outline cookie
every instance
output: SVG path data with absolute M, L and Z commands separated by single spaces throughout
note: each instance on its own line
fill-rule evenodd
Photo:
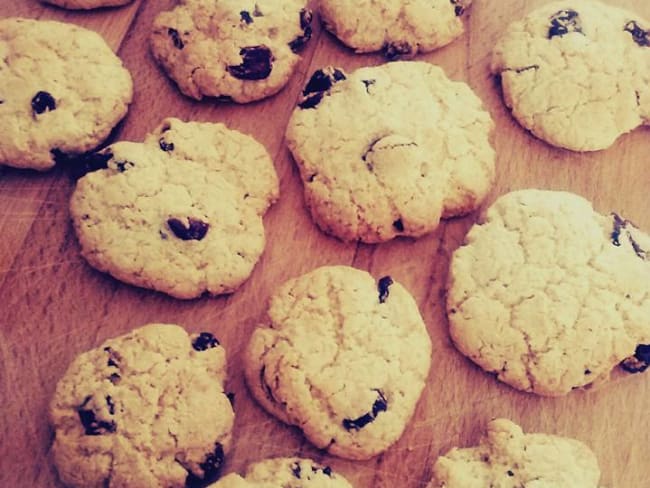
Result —
M 183 122 L 177 119 L 167 119 L 142 143 L 118 142 L 100 152 L 86 157 L 84 169 L 93 170 L 79 180 L 71 199 L 71 214 L 83 255 L 92 266 L 124 282 L 160 291 L 178 298 L 193 298 L 205 293 L 215 295 L 234 291 L 247 279 L 264 248 L 265 240 L 262 217 L 268 206 L 278 198 L 278 182 L 273 163 L 264 147 L 251 137 L 229 129 L 221 124 Z
M 297 164 L 304 184 L 305 200 L 315 221 L 321 229 L 346 241 L 359 240 L 370 243 L 383 242 L 398 236 L 419 237 L 435 229 L 440 219 L 465 214 L 476 208 L 488 193 L 494 179 L 495 155 L 489 140 L 493 122 L 478 98 L 466 84 L 449 80 L 440 68 L 424 62 L 396 62 L 374 67 L 361 68 L 348 75 L 336 67 L 316 71 L 304 89 L 302 100 L 291 116 L 286 134 L 287 142 Z
M 359 53 L 380 51 L 389 59 L 412 57 L 419 53 L 426 53 L 448 44 L 463 33 L 465 27 L 461 18 L 473 0 L 417 0 L 411 1 L 395 0 L 378 3 L 373 0 L 320 0 L 320 13 L 326 28 L 342 42 Z
M 343 477 L 337 474 L 328 466 L 321 466 L 309 459 L 293 458 L 275 458 L 254 463 L 248 467 L 245 477 L 235 474 L 229 474 L 210 486 L 210 488 L 352 488 L 351 484 Z
M 286 282 L 270 300 L 267 326 L 262 326 L 254 331 L 245 352 L 244 366 L 246 381 L 254 397 L 270 413 L 286 423 L 298 426 L 313 444 L 335 455 L 351 459 L 367 459 L 382 452 L 398 440 L 412 415 L 427 378 L 431 360 L 431 342 L 416 303 L 407 290 L 387 276 L 377 281 L 366 272 L 345 266 L 325 266 Z
M 153 56 L 166 72 L 176 83 L 183 94 L 199 100 L 205 97 L 217 97 L 241 103 L 247 103 L 273 95 L 282 89 L 295 71 L 300 60 L 299 52 L 310 39 L 312 15 L 304 0 L 286 0 L 282 2 L 267 0 L 219 0 L 212 2 L 199 2 L 192 0 L 180 0 L 180 4 L 172 10 L 160 13 L 154 21 L 153 32 L 150 39 Z
M 528 189 L 509 193 L 499 198 L 469 232 L 464 245 L 453 253 L 448 282 L 447 310 L 451 337 L 460 351 L 485 370 L 494 374 L 502 381 L 518 389 L 542 395 L 560 395 L 608 378 L 612 370 L 621 362 L 624 369 L 633 372 L 645 370 L 650 359 L 650 237 L 616 214 L 606 216 L 596 212 L 588 201 L 571 193 Z
M 505 102 L 519 123 L 539 138 L 555 146 L 576 151 L 592 151 L 604 149 L 612 145 L 617 138 L 650 120 L 650 22 L 631 12 L 592 0 L 571 0 L 549 3 L 532 12 L 522 20 L 512 23 L 494 49 L 491 69 L 501 80 Z
M 487 434 L 476 447 L 462 448 L 454 448 L 438 458 L 433 467 L 433 478 L 427 488 L 454 488 L 521 487 L 528 486 L 562 488 L 599 488 L 600 469 L 594 453 L 583 443 L 573 439 L 539 433 L 525 434 L 519 426 L 507 419 L 496 419 L 488 423 Z
M 224 350 L 212 334 L 204 332 L 190 336 L 179 326 L 166 324 L 149 324 L 120 337 L 108 340 L 97 348 L 81 354 L 71 364 L 58 384 L 50 405 L 50 417 L 55 434 L 52 452 L 61 480 L 69 487 L 128 487 L 198 487 L 214 480 L 219 472 L 230 444 L 234 415 L 231 405 L 223 390 L 226 377 L 226 358 Z
M 133 0 L 41 0 L 41 1 L 64 8 L 74 10 L 86 10 L 107 7 L 113 7 L 125 5 L 131 2 Z
M 54 166 L 56 159 L 66 154 L 77 154 L 92 150 L 108 137 L 112 129 L 124 116 L 132 99 L 133 87 L 131 76 L 100 35 L 94 32 L 71 24 L 18 18 L 0 19 L 0 116 L 0 164 L 21 168 L 47 170 Z

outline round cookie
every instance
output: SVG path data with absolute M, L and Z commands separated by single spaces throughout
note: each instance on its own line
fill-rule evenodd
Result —
M 233 292 L 247 279 L 264 248 L 265 240 L 262 215 L 278 195 L 278 180 L 270 157 L 263 146 L 250 137 L 229 129 L 220 124 L 182 122 L 176 119 L 166 119 L 143 143 L 119 142 L 86 158 L 86 169 L 94 169 L 79 180 L 71 199 L 71 214 L 83 255 L 90 264 L 122 281 L 185 299 L 197 297 L 206 292 L 212 295 Z
M 327 29 L 345 44 L 359 53 L 381 51 L 389 59 L 414 56 L 418 53 L 430 52 L 451 42 L 463 33 L 464 27 L 461 17 L 473 0 L 391 0 L 378 3 L 373 0 L 320 0 L 320 14 Z
M 77 154 L 94 149 L 107 137 L 112 129 L 124 116 L 132 99 L 133 87 L 131 76 L 100 35 L 94 32 L 71 24 L 18 18 L 0 19 L 0 84 L 2 91 L 0 98 L 0 164 L 21 168 L 47 170 L 54 166 L 56 158 L 70 153 Z
M 41 0 L 41 1 L 64 8 L 74 10 L 86 10 L 98 8 L 123 6 L 133 1 L 131 0 Z
M 352 488 L 351 484 L 343 477 L 337 474 L 328 466 L 321 466 L 309 459 L 293 458 L 275 458 L 254 463 L 248 467 L 245 477 L 235 474 L 226 475 L 208 488 Z
M 183 94 L 199 100 L 205 97 L 218 97 L 232 100 L 239 103 L 247 103 L 273 95 L 282 89 L 296 69 L 300 59 L 298 53 L 310 39 L 312 15 L 304 0 L 286 0 L 282 2 L 275 0 L 219 0 L 212 2 L 182 0 L 173 10 L 161 12 L 155 20 L 150 41 L 154 58 L 177 84 Z
M 643 371 L 650 362 L 650 261 L 646 250 L 650 249 L 650 237 L 616 214 L 605 216 L 595 212 L 588 201 L 571 193 L 536 190 L 521 190 L 501 196 L 469 232 L 463 245 L 452 256 L 448 285 L 447 308 L 451 337 L 460 351 L 484 369 L 515 388 L 543 395 L 561 395 L 607 378 L 614 367 L 623 361 L 623 368 L 631 372 Z
M 303 91 L 303 99 L 290 118 L 286 135 L 288 144 L 299 168 L 304 187 L 305 199 L 313 218 L 321 229 L 344 240 L 359 240 L 370 243 L 383 242 L 398 236 L 419 237 L 435 229 L 441 218 L 465 214 L 476 208 L 487 194 L 494 179 L 495 154 L 488 140 L 494 124 L 478 98 L 466 84 L 449 80 L 440 68 L 424 62 L 394 62 L 375 67 L 362 68 L 348 75 L 335 67 L 316 71 Z
M 474 488 L 495 487 L 522 487 L 527 486 L 561 488 L 599 488 L 600 471 L 596 457 L 590 449 L 583 443 L 573 439 L 539 433 L 525 434 L 519 426 L 506 419 L 496 419 L 488 423 L 487 434 L 476 447 L 462 448 L 454 448 L 438 458 L 433 467 L 433 479 L 426 488 Z
M 491 71 L 500 77 L 505 102 L 518 122 L 538 137 L 552 145 L 576 151 L 594 151 L 610 147 L 617 138 L 650 120 L 650 30 L 650 22 L 633 13 L 592 0 L 571 0 L 549 3 L 532 12 L 522 20 L 512 23 L 494 49 Z
M 271 299 L 268 314 L 268 327 L 260 327 L 254 331 L 245 353 L 244 364 L 246 381 L 254 397 L 270 413 L 286 423 L 298 426 L 313 444 L 335 455 L 351 459 L 367 459 L 382 452 L 399 439 L 412 415 L 427 378 L 431 360 L 431 342 L 416 303 L 406 289 L 386 275 L 377 282 L 367 272 L 344 266 L 325 266 L 286 282 Z
M 78 487 L 190 487 L 201 486 L 215 479 L 224 461 L 224 453 L 228 451 L 234 418 L 232 407 L 223 390 L 226 374 L 226 358 L 224 350 L 210 333 L 204 332 L 190 336 L 179 326 L 163 324 L 150 324 L 119 337 L 108 340 L 97 348 L 82 354 L 73 361 L 58 384 L 50 405 L 50 417 L 55 433 L 52 453 L 61 479 L 67 486 Z

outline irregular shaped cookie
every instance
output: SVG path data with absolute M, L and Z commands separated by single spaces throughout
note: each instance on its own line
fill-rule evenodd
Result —
M 206 97 L 219 97 L 245 103 L 261 99 L 274 94 L 284 87 L 295 70 L 300 60 L 298 53 L 311 37 L 312 14 L 304 0 L 287 0 L 280 2 L 273 0 L 211 0 L 180 0 L 179 5 L 172 10 L 163 12 L 155 19 L 151 39 L 151 46 L 154 57 L 171 78 L 175 81 L 183 94 L 196 99 Z
M 492 72 L 500 76 L 506 105 L 512 109 L 513 116 L 536 136 L 552 145 L 577 151 L 592 151 L 607 148 L 621 135 L 650 121 L 650 23 L 631 12 L 592 0 L 570 0 L 546 4 L 508 27 L 504 36 L 495 47 L 492 62 Z
M 98 146 L 126 113 L 132 98 L 133 89 L 131 76 L 98 33 L 71 24 L 18 18 L 0 19 L 0 133 L 0 164 L 21 168 L 47 170 L 54 166 L 56 157 L 68 153 L 82 153 Z
M 431 358 L 431 342 L 415 301 L 403 287 L 386 275 L 377 282 L 366 272 L 345 266 L 332 266 L 320 268 L 285 283 L 271 299 L 268 314 L 269 326 L 255 329 L 245 354 L 245 376 L 252 394 L 267 411 L 286 423 L 298 426 L 313 444 L 335 455 L 352 459 L 367 459 L 385 450 L 398 440 L 412 415 L 428 374 Z
M 519 426 L 506 419 L 497 419 L 488 423 L 487 434 L 476 447 L 464 448 L 454 448 L 438 458 L 433 468 L 433 478 L 427 488 L 478 488 L 493 487 L 497 488 L 533 486 L 541 488 L 599 488 L 600 471 L 597 460 L 593 453 L 585 444 L 573 439 L 539 433 L 525 434 Z
M 543 395 L 560 395 L 608 377 L 612 369 L 624 360 L 623 367 L 632 372 L 644 370 L 650 362 L 650 263 L 648 256 L 650 237 L 616 214 L 605 216 L 598 214 L 585 199 L 571 193 L 535 190 L 520 190 L 500 197 L 468 234 L 464 245 L 454 252 L 449 275 L 447 306 L 451 336 L 459 350 L 484 369 L 515 388 Z
M 232 292 L 247 279 L 263 250 L 265 241 L 262 215 L 278 195 L 278 180 L 271 160 L 264 147 L 250 137 L 229 129 L 220 124 L 200 123 L 184 123 L 176 119 L 166 119 L 143 143 L 119 142 L 98 153 L 85 158 L 87 169 L 100 169 L 89 173 L 79 180 L 71 200 L 71 213 L 83 255 L 91 265 L 127 283 L 164 292 L 179 298 L 194 298 L 205 292 L 213 295 Z
M 46 3 L 52 4 L 64 8 L 74 10 L 86 10 L 107 7 L 113 7 L 125 5 L 131 2 L 133 0 L 40 0 Z
M 464 27 L 461 17 L 473 0 L 395 0 L 378 3 L 373 0 L 320 0 L 320 11 L 325 27 L 344 43 L 359 53 L 381 51 L 389 59 L 414 56 L 418 53 L 428 52 L 448 44 L 463 33 Z
M 362 68 L 349 75 L 334 67 L 316 71 L 303 91 L 303 99 L 292 115 L 287 130 L 287 142 L 299 168 L 303 182 L 306 202 L 314 219 L 321 229 L 344 240 L 361 240 L 365 242 L 382 242 L 398 236 L 420 237 L 436 228 L 440 218 L 465 214 L 476 208 L 488 192 L 494 179 L 494 152 L 488 139 L 494 123 L 480 101 L 466 84 L 449 80 L 440 68 L 424 62 L 395 62 L 376 67 Z
M 230 444 L 234 415 L 231 405 L 223 389 L 226 376 L 226 357 L 224 351 L 212 334 L 205 332 L 190 337 L 181 327 L 164 324 L 150 324 L 108 341 L 76 358 L 57 385 L 50 407 L 50 417 L 55 433 L 52 453 L 61 479 L 66 485 L 76 487 L 127 486 L 150 487 L 186 487 L 201 486 L 216 479 Z
M 351 484 L 343 477 L 337 474 L 328 466 L 321 466 L 308 459 L 294 458 L 277 458 L 261 461 L 253 464 L 248 467 L 245 477 L 235 474 L 228 474 L 209 487 L 211 488 L 352 488 Z

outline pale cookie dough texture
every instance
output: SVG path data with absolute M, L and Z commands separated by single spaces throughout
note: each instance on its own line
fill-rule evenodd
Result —
M 650 22 L 633 13 L 592 0 L 568 0 L 547 4 L 506 28 L 505 34 L 495 47 L 492 62 L 492 72 L 500 76 L 506 105 L 512 109 L 513 116 L 536 136 L 552 145 L 576 151 L 595 151 L 611 146 L 616 138 L 650 121 Z
M 379 2 L 372 0 L 320 0 L 320 14 L 326 28 L 345 44 L 359 53 L 381 51 L 389 59 L 411 57 L 419 53 L 426 53 L 450 43 L 464 32 L 464 25 L 461 18 L 473 0 L 391 0 Z
M 108 136 L 112 129 L 124 116 L 132 99 L 133 87 L 131 76 L 101 36 L 94 32 L 71 24 L 18 18 L 0 19 L 0 134 L 0 164 L 21 168 L 47 170 L 55 165 L 55 159 L 66 154 L 78 154 L 94 149 Z
M 454 252 L 449 275 L 447 306 L 451 337 L 461 352 L 502 381 L 520 390 L 551 396 L 566 394 L 572 390 L 605 380 L 619 363 L 628 372 L 643 372 L 650 360 L 650 238 L 618 215 L 599 215 L 587 200 L 571 193 L 535 190 L 521 190 L 501 196 L 469 232 L 464 245 Z
M 370 243 L 383 242 L 398 236 L 419 237 L 435 229 L 441 219 L 466 214 L 478 206 L 491 188 L 495 171 L 495 154 L 489 140 L 493 122 L 479 99 L 465 83 L 450 81 L 441 69 L 428 63 L 403 61 L 359 69 L 349 75 L 336 67 L 316 71 L 303 91 L 303 98 L 290 119 L 286 135 L 288 145 L 299 168 L 304 187 L 305 200 L 314 220 L 321 229 L 346 241 L 359 240 Z
M 431 342 L 416 303 L 407 290 L 387 276 L 377 281 L 366 272 L 345 266 L 329 266 L 320 268 L 284 283 L 270 300 L 267 325 L 255 330 L 245 353 L 245 376 L 252 394 L 267 411 L 285 423 L 298 426 L 314 445 L 335 455 L 351 459 L 367 459 L 382 452 L 398 440 L 413 414 L 427 377 L 431 360 Z
M 181 0 L 173 10 L 160 13 L 154 22 L 151 38 L 151 46 L 154 58 L 177 84 L 183 94 L 199 100 L 205 97 L 219 97 L 241 103 L 251 102 L 273 95 L 283 88 L 297 67 L 300 60 L 298 53 L 310 39 L 312 15 L 304 0 Z
M 71 213 L 83 255 L 90 264 L 122 281 L 185 299 L 197 297 L 204 293 L 215 295 L 234 291 L 248 278 L 264 249 L 265 239 L 262 217 L 267 209 L 278 197 L 278 181 L 272 160 L 265 148 L 251 137 L 229 129 L 222 124 L 186 122 L 171 118 L 165 120 L 143 143 L 119 142 L 85 158 L 87 174 L 79 180 L 71 200 Z
M 258 462 L 249 466 L 244 477 L 234 473 L 225 476 L 208 488 L 352 488 L 351 484 L 343 477 L 337 474 L 328 466 L 322 466 L 308 459 L 294 458 L 275 458 Z
M 73 10 L 86 10 L 107 7 L 115 7 L 125 5 L 132 2 L 132 0 L 41 0 L 42 2 Z
M 487 427 L 487 434 L 476 447 L 464 448 L 453 448 L 443 456 L 438 458 L 433 467 L 433 478 L 427 488 L 510 488 L 514 487 L 547 488 L 599 488 L 600 469 L 595 455 L 585 444 L 573 439 L 539 433 L 525 434 L 519 426 L 506 419 L 497 419 L 490 422 Z
M 230 443 L 234 414 L 228 398 L 224 393 L 226 374 L 226 358 L 224 350 L 212 334 L 204 332 L 190 336 L 178 325 L 150 324 L 119 337 L 108 340 L 97 348 L 81 354 L 72 363 L 58 384 L 50 405 L 50 417 L 55 433 L 52 454 L 61 479 L 67 486 L 84 488 L 109 486 L 114 488 L 195 487 L 205 485 L 217 477 Z

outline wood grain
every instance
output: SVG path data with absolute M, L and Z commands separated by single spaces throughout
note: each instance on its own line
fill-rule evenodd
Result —
M 447 221 L 437 231 L 419 240 L 401 239 L 381 245 L 345 244 L 325 235 L 313 225 L 304 206 L 299 176 L 284 143 L 284 128 L 305 81 L 313 70 L 332 63 L 348 70 L 382 62 L 378 55 L 354 55 L 316 25 L 313 40 L 305 51 L 299 71 L 281 93 L 268 100 L 244 106 L 206 101 L 199 103 L 183 97 L 156 66 L 147 48 L 147 37 L 154 15 L 172 5 L 172 0 L 137 1 L 127 7 L 72 14 L 31 0 L 2 0 L 0 15 L 64 20 L 98 30 L 120 55 L 134 76 L 136 91 L 131 111 L 113 137 L 138 141 L 165 116 L 204 121 L 220 121 L 258 138 L 272 153 L 281 182 L 281 199 L 265 217 L 268 247 L 249 281 L 234 295 L 186 302 L 118 283 L 84 264 L 69 221 L 68 202 L 73 185 L 59 169 L 46 174 L 0 168 L 0 400 L 0 487 L 60 487 L 49 453 L 52 434 L 47 422 L 47 404 L 57 381 L 74 356 L 106 339 L 152 321 L 179 323 L 191 331 L 213 330 L 229 352 L 229 389 L 235 393 L 235 445 L 225 471 L 240 470 L 250 461 L 277 455 L 308 455 L 339 470 L 358 487 L 425 487 L 433 460 L 448 447 L 475 443 L 487 420 L 500 415 L 517 421 L 526 429 L 575 437 L 591 445 L 600 460 L 604 485 L 611 487 L 650 487 L 645 453 L 650 442 L 650 375 L 626 377 L 595 391 L 576 392 L 560 399 L 547 399 L 516 392 L 479 370 L 455 350 L 449 339 L 442 300 L 450 254 L 459 246 L 475 216 Z M 427 388 L 402 439 L 384 454 L 364 463 L 331 458 L 307 444 L 299 432 L 272 419 L 253 402 L 242 381 L 241 350 L 263 313 L 268 296 L 282 281 L 328 263 L 355 265 L 377 275 L 390 274 L 410 289 L 418 301 L 434 344 L 433 363 Z M 497 180 L 489 201 L 509 190 L 528 187 L 571 190 L 591 199 L 600 211 L 617 210 L 646 230 L 650 230 L 648 155 L 650 134 L 643 128 L 623 137 L 609 150 L 582 155 L 553 148 L 532 137 L 514 122 L 501 100 L 499 89 L 488 72 L 489 52 L 505 24 L 516 15 L 542 4 L 543 0 L 476 0 L 470 11 L 467 34 L 449 46 L 420 58 L 441 65 L 451 78 L 468 82 L 482 99 L 496 122 Z M 612 4 L 624 6 L 650 19 L 650 4 L 643 0 L 609 0 Z

